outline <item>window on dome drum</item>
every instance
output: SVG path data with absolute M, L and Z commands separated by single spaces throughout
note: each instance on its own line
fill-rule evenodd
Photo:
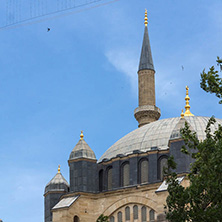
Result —
M 125 220 L 128 221 L 130 220 L 130 208 L 127 206 L 125 209 Z
M 150 210 L 149 214 L 149 218 L 150 222 L 153 222 L 155 219 L 155 211 L 154 210 Z
M 147 222 L 147 209 L 144 205 L 141 210 L 142 222 Z
M 158 169 L 159 167 L 158 172 L 158 179 L 163 180 L 164 174 L 164 167 L 167 167 L 167 157 L 162 157 L 164 158 L 159 159 L 158 164 L 159 165 Z
M 133 217 L 134 221 L 136 219 L 138 219 L 138 207 L 139 206 L 135 205 L 133 207 Z
M 111 216 L 110 218 L 110 222 L 115 222 L 115 220 L 114 216 Z
M 78 216 L 74 216 L 74 222 L 79 222 L 80 221 Z
M 147 159 L 143 159 L 142 161 L 141 159 L 139 166 L 140 164 L 140 178 L 139 182 L 142 183 L 147 183 L 148 181 L 148 161 Z
M 121 175 L 122 181 L 122 186 L 128 186 L 129 184 L 129 180 L 130 182 L 129 177 L 129 163 L 127 162 L 128 163 L 124 163 L 122 166 L 122 170 L 120 171 L 122 171 Z
M 103 170 L 100 170 L 99 173 L 99 191 L 102 191 L 103 189 Z
M 117 214 L 118 218 L 118 222 L 122 222 L 122 212 L 118 212 L 118 216 Z
M 107 170 L 107 188 L 108 190 L 112 189 L 112 167 L 109 167 Z

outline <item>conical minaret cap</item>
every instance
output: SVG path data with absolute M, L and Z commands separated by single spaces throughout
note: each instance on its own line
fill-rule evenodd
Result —
M 72 151 L 70 155 L 69 160 L 71 160 L 83 158 L 89 159 L 96 160 L 96 157 L 94 152 L 93 151 L 85 141 L 83 138 L 84 137 L 83 135 L 83 131 L 81 131 L 80 139 Z
M 56 192 L 56 191 L 61 192 L 61 191 L 66 192 L 68 192 L 69 188 L 69 184 L 68 183 L 61 173 L 60 169 L 60 165 L 59 165 L 57 174 L 54 176 L 46 186 L 45 189 L 45 194 L 51 191 Z
M 150 44 L 148 32 L 148 30 L 147 23 L 148 25 L 147 18 L 147 9 L 145 12 L 145 25 L 143 41 L 141 53 L 139 67 L 138 71 L 143 70 L 151 70 L 155 71 L 154 68 L 152 56 Z

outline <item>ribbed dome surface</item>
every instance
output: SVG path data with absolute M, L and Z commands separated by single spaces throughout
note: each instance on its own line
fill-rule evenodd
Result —
M 45 189 L 45 193 L 49 192 L 50 191 L 63 191 L 68 192 L 69 186 L 68 182 L 66 180 L 62 175 L 61 173 L 57 173 L 50 182 L 46 185 Z
M 80 139 L 78 143 L 76 145 L 72 151 L 70 155 L 69 160 L 81 158 L 84 158 L 96 160 L 96 157 L 94 152 L 93 151 L 85 141 L 84 139 Z
M 104 159 L 110 159 L 115 157 L 120 154 L 125 155 L 132 154 L 134 150 L 138 150 L 144 152 L 151 150 L 152 148 L 156 148 L 160 150 L 168 149 L 168 143 L 173 132 L 178 126 L 178 124 L 181 118 L 177 116 L 176 118 L 172 118 L 159 120 L 145 125 L 131 132 L 119 140 L 106 151 L 99 160 L 100 163 Z M 190 125 L 192 130 L 196 132 L 199 140 L 203 140 L 205 137 L 205 130 L 208 122 L 210 118 L 209 117 L 193 116 L 186 116 L 185 119 Z M 217 129 L 218 123 L 222 125 L 222 119 L 216 119 L 216 124 L 212 128 L 213 133 Z

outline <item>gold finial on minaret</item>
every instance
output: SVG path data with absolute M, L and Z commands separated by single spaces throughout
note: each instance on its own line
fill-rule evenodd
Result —
M 184 115 L 183 110 L 182 108 L 181 117 L 182 118 L 184 118 Z
M 146 27 L 148 23 L 147 10 L 148 9 L 145 9 L 145 14 L 144 23 Z
M 82 141 L 84 136 L 83 134 L 83 131 L 81 131 L 80 138 Z
M 61 173 L 60 168 L 60 164 L 58 167 L 58 173 Z
M 186 100 L 185 111 L 184 116 L 195 116 L 190 112 L 190 108 L 189 101 L 190 99 L 189 94 L 189 88 L 190 87 L 186 86 L 186 93 L 185 102 Z

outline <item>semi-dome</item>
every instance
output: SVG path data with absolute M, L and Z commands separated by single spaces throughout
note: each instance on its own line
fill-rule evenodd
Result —
M 125 156 L 133 153 L 134 152 L 144 152 L 157 149 L 160 150 L 164 150 L 168 149 L 168 144 L 171 136 L 173 132 L 178 125 L 181 118 L 176 116 L 175 118 L 171 118 L 159 120 L 145 125 L 131 132 L 119 140 L 108 149 L 101 157 L 98 162 L 116 157 L 117 155 L 121 155 Z M 193 116 L 185 116 L 184 118 L 188 123 L 191 127 L 192 130 L 196 132 L 199 140 L 205 139 L 205 130 L 208 122 L 210 118 L 209 117 Z M 213 132 L 218 128 L 218 124 L 222 124 L 222 119 L 216 119 L 216 123 L 212 127 Z
M 76 145 L 73 149 L 70 155 L 69 160 L 79 159 L 80 158 L 84 158 L 96 160 L 96 157 L 94 152 L 93 151 L 86 142 L 83 138 L 84 136 L 83 137 L 83 132 L 81 131 L 80 139 Z
M 58 172 L 46 186 L 45 189 L 45 194 L 49 192 L 49 191 L 53 191 L 56 192 L 54 191 L 64 192 L 68 192 L 69 188 L 69 184 L 68 183 L 61 173 L 60 171 L 60 167 L 59 165 Z

